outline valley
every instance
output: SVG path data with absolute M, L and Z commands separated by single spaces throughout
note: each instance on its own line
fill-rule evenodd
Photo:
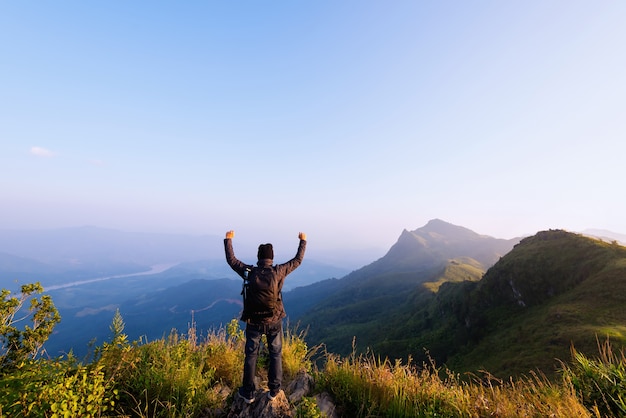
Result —
M 151 266 L 149 270 L 142 272 L 123 274 L 92 279 L 88 279 L 55 285 L 47 286 L 46 289 L 48 292 L 78 286 L 99 282 L 118 279 L 123 279 L 131 277 L 149 275 L 158 274 L 163 272 L 171 268 L 177 264 L 163 264 L 155 265 Z
M 567 360 L 571 344 L 587 353 L 596 351 L 597 339 L 608 338 L 618 347 L 625 343 L 623 301 L 626 258 L 624 247 L 604 236 L 602 240 L 560 230 L 542 231 L 532 236 L 509 240 L 495 239 L 440 220 L 433 220 L 420 229 L 402 232 L 396 242 L 383 257 L 351 272 L 308 259 L 287 280 L 282 294 L 290 325 L 306 330 L 306 340 L 311 347 L 322 343 L 330 351 L 345 355 L 372 351 L 382 356 L 420 363 L 431 359 L 462 373 L 487 368 L 497 376 L 518 375 L 538 367 L 549 376 L 561 360 Z M 68 282 L 60 281 L 45 287 L 63 317 L 45 347 L 50 356 L 72 352 L 79 357 L 89 356 L 92 347 L 110 339 L 110 323 L 117 309 L 125 321 L 125 331 L 131 340 L 149 341 L 160 338 L 175 330 L 184 334 L 192 324 L 201 335 L 222 327 L 241 313 L 241 281 L 221 258 L 211 259 L 156 263 L 119 274 L 86 277 Z M 138 266 L 135 260 L 117 259 L 116 263 Z M 50 270 L 62 276 L 63 272 L 56 268 Z

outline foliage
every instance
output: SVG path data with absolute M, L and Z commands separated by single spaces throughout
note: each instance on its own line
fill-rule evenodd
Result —
M 121 357 L 101 355 L 98 360 L 87 366 L 76 365 L 73 359 L 51 361 L 42 359 L 26 363 L 0 380 L 0 415 L 8 417 L 29 416 L 88 416 L 177 417 L 201 416 L 207 410 L 225 410 L 229 398 L 221 394 L 222 385 L 207 363 L 200 360 L 210 347 L 227 347 L 234 339 L 218 330 L 207 340 L 194 346 L 190 337 L 183 338 L 175 332 L 166 338 L 145 344 L 134 343 L 124 347 L 108 345 L 107 350 L 123 350 L 125 373 L 107 363 Z M 343 416 L 416 417 L 600 417 L 623 416 L 622 410 L 605 408 L 594 400 L 616 398 L 615 389 L 605 382 L 603 373 L 586 374 L 576 369 L 577 364 L 588 364 L 589 360 L 578 354 L 571 369 L 566 369 L 560 382 L 551 382 L 539 374 L 513 381 L 501 381 L 488 374 L 468 380 L 446 369 L 436 367 L 433 362 L 417 367 L 413 364 L 379 358 L 370 353 L 343 358 L 331 353 L 325 353 L 326 366 L 315 372 L 316 390 L 330 392 Z M 323 417 L 312 397 L 305 398 L 295 406 L 295 417 Z M 612 368 L 624 371 L 624 356 L 608 355 L 610 351 L 606 346 L 601 359 L 611 358 Z M 579 385 L 575 379 L 585 374 L 585 385 Z M 114 379 L 106 374 L 112 370 L 118 371 Z M 230 368 L 242 367 L 239 361 Z M 202 374 L 197 374 L 203 364 Z
M 308 348 L 304 333 L 286 327 L 283 346 L 284 375 L 286 383 L 302 370 L 312 373 L 316 382 L 315 393 L 326 391 L 331 395 L 343 416 L 366 417 L 626 417 L 626 357 L 623 350 L 615 352 L 608 341 L 597 345 L 600 354 L 596 359 L 573 349 L 571 363 L 563 363 L 557 378 L 550 379 L 540 372 L 508 380 L 501 380 L 487 372 L 462 376 L 446 367 L 438 367 L 430 357 L 418 367 L 409 356 L 405 361 L 378 357 L 370 351 L 359 354 L 354 350 L 348 357 L 326 352 L 317 368 L 311 360 L 320 347 Z M 153 341 L 127 341 L 122 315 L 117 310 L 110 325 L 111 339 L 97 348 L 92 363 L 81 364 L 71 355 L 64 359 L 26 358 L 13 362 L 0 373 L 0 417 L 59 417 L 71 416 L 100 417 L 200 417 L 226 410 L 232 398 L 229 393 L 241 384 L 245 338 L 237 320 L 233 319 L 226 328 L 211 332 L 199 339 L 193 324 L 185 335 L 174 330 L 166 337 Z M 296 417 L 323 417 L 313 397 L 304 397 L 293 409 Z M 45 304 L 34 303 L 35 310 L 53 307 L 51 299 Z M 267 373 L 262 363 L 257 371 L 262 380 Z M 449 292 L 453 288 L 445 285 L 440 287 L 438 295 Z M 15 301 L 9 302 L 5 297 L 5 307 L 16 307 Z M 39 343 L 45 343 L 46 333 L 41 333 Z M 24 290 L 38 290 L 36 286 Z
M 216 367 L 209 361 L 215 353 L 213 344 L 198 344 L 193 326 L 187 336 L 179 335 L 174 329 L 167 338 L 145 343 L 135 342 L 128 344 L 125 335 L 121 334 L 123 323 L 120 314 L 116 313 L 111 328 L 113 335 L 112 342 L 106 344 L 98 351 L 97 361 L 104 369 L 111 380 L 115 382 L 115 388 L 119 391 L 120 399 L 117 409 L 118 413 L 155 417 L 172 417 L 196 414 L 211 403 L 216 396 L 212 396 L 212 389 L 215 383 Z M 225 358 L 224 351 L 217 350 Z
M 26 284 L 21 286 L 21 293 L 13 296 L 9 290 L 3 289 L 0 295 L 0 367 L 4 369 L 14 366 L 26 360 L 35 358 L 40 352 L 44 343 L 52 332 L 54 327 L 60 320 L 59 314 L 49 295 L 44 295 L 39 298 L 31 296 L 35 294 L 41 294 L 43 290 L 42 285 L 38 282 L 33 284 Z M 22 328 L 18 327 L 19 323 L 30 317 L 33 326 L 26 325 Z M 30 298 L 29 313 L 24 314 L 20 312 Z
M 303 397 L 299 404 L 297 405 L 295 413 L 295 418 L 324 418 L 326 415 L 322 413 L 316 403 L 315 399 L 310 397 Z
M 114 408 L 117 392 L 105 378 L 102 367 L 98 365 L 81 366 L 74 364 L 73 360 L 55 361 L 41 359 L 37 361 L 29 361 L 13 369 L 13 372 L 0 378 L 0 406 L 0 416 L 13 417 L 94 417 L 99 417 Z
M 119 414 L 146 417 L 173 417 L 198 415 L 204 410 L 222 408 L 226 399 L 223 388 L 237 388 L 241 383 L 244 355 L 245 335 L 235 318 L 225 328 L 211 332 L 200 342 L 192 325 L 187 335 L 181 335 L 174 331 L 166 338 L 146 343 L 118 344 L 106 343 L 98 354 L 98 362 L 114 382 L 121 396 L 116 409 Z M 285 377 L 294 376 L 298 370 L 311 370 L 310 352 L 301 336 L 287 329 L 284 336 L 283 359 Z M 124 323 L 115 315 L 111 329 L 114 335 L 112 341 L 126 341 L 119 335 Z M 262 362 L 258 370 L 260 375 L 267 375 Z
M 591 409 L 598 411 L 604 416 L 626 416 L 626 357 L 624 351 L 615 354 L 608 339 L 602 343 L 598 342 L 599 356 L 594 359 L 589 358 L 572 348 L 572 364 L 564 367 L 563 373 L 565 377 L 571 381 L 573 386 L 582 398 L 584 403 Z
M 294 379 L 300 371 L 311 372 L 313 365 L 312 359 L 317 353 L 321 347 L 320 345 L 309 348 L 305 340 L 306 334 L 306 330 L 297 332 L 297 327 L 292 330 L 288 325 L 284 332 L 284 338 L 282 354 L 282 361 L 284 376 L 286 380 Z

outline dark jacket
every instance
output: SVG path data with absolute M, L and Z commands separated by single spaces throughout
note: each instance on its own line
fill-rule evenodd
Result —
M 298 249 L 295 257 L 287 262 L 279 265 L 273 265 L 273 260 L 269 259 L 259 259 L 256 266 L 263 268 L 264 267 L 274 269 L 278 282 L 279 289 L 282 289 L 285 277 L 299 266 L 303 259 L 306 247 L 306 240 L 300 240 Z M 231 239 L 226 238 L 224 241 L 226 260 L 230 267 L 239 275 L 243 278 L 245 273 L 246 269 L 250 269 L 254 266 L 246 264 L 239 260 L 235 257 Z M 273 317 L 254 322 L 266 324 L 267 323 L 273 323 L 286 317 L 282 299 L 279 300 L 279 308 Z M 250 319 L 248 322 L 252 322 Z

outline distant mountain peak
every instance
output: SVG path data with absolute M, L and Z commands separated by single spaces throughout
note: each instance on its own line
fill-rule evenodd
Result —
M 429 220 L 425 226 L 422 228 L 433 228 L 451 226 L 456 226 L 448 222 L 442 220 L 438 218 L 434 218 L 434 219 Z
M 413 233 L 420 234 L 428 233 L 431 237 L 433 233 L 449 238 L 463 239 L 483 237 L 481 235 L 465 227 L 455 225 L 436 218 L 431 220 L 424 226 L 413 231 Z
M 422 271 L 443 266 L 450 260 L 462 257 L 470 257 L 480 263 L 485 269 L 492 265 L 503 255 L 510 251 L 519 240 L 510 240 L 498 239 L 485 235 L 481 235 L 469 229 L 446 222 L 440 219 L 432 219 L 424 226 L 413 231 L 404 229 L 397 241 L 382 258 L 360 270 L 356 275 L 373 275 L 401 271 Z

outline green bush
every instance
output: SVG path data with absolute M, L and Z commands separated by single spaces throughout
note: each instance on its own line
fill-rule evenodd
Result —
M 296 407 L 295 416 L 297 418 L 323 418 L 327 416 L 322 413 L 316 403 L 314 398 L 304 397 Z
M 117 393 L 106 380 L 102 368 L 96 365 L 86 366 L 74 365 L 71 360 L 58 361 L 39 360 L 23 363 L 14 369 L 11 374 L 3 376 L 0 380 L 0 405 L 3 405 L 0 416 L 11 417 L 98 417 L 114 407 Z

